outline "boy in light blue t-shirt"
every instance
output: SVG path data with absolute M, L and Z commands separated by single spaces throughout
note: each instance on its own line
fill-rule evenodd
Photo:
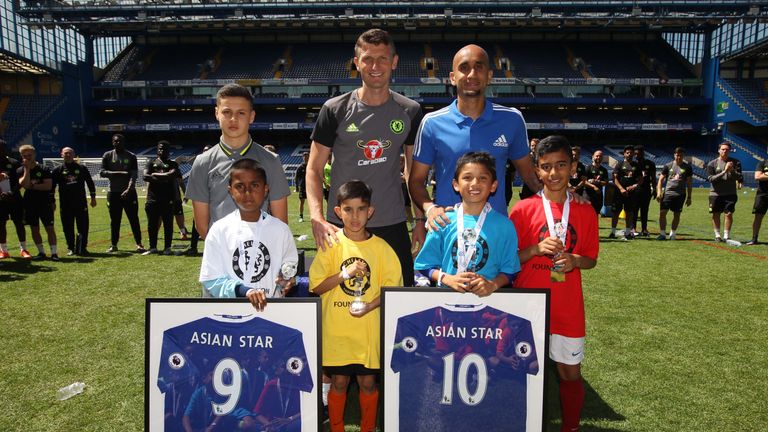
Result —
M 439 286 L 447 286 L 459 292 L 472 292 L 480 296 L 487 296 L 501 287 L 511 284 L 516 273 L 520 271 L 520 264 L 517 252 L 517 236 L 514 226 L 506 216 L 492 209 L 487 199 L 498 187 L 494 158 L 486 152 L 469 152 L 459 158 L 452 183 L 454 189 L 461 195 L 462 203 L 455 205 L 455 211 L 447 213 L 450 223 L 441 229 L 429 232 L 422 248 L 415 261 L 414 268 Z

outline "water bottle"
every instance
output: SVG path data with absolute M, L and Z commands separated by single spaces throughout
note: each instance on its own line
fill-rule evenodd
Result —
M 57 399 L 61 401 L 68 399 L 74 396 L 83 392 L 85 384 L 81 382 L 76 382 L 64 387 L 60 388 L 57 392 Z

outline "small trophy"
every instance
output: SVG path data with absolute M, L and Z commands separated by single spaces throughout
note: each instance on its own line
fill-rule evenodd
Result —
M 554 264 L 560 257 L 560 253 L 556 253 L 552 258 L 552 268 L 550 274 L 550 278 L 551 282 L 565 282 L 565 274 L 560 272 L 563 268 L 565 264 Z
M 295 276 L 297 272 L 297 264 L 295 263 L 287 262 L 282 264 L 280 271 L 280 277 L 285 280 L 288 280 Z M 284 297 L 284 292 L 283 287 L 280 283 L 276 283 L 275 290 L 275 297 Z
M 363 310 L 366 306 L 366 302 L 362 300 L 363 277 L 362 273 L 357 273 L 353 279 L 353 283 L 355 298 L 351 303 L 349 308 L 352 313 L 357 313 Z

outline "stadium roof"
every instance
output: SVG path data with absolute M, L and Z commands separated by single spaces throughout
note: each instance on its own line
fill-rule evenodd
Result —
M 390 28 L 399 27 L 405 30 L 467 28 L 499 30 L 563 29 L 657 30 L 666 32 L 711 30 L 725 22 L 751 21 L 768 22 L 768 0 L 741 1 L 737 0 L 705 0 L 631 1 L 609 0 L 571 1 L 404 1 L 382 0 L 376 2 L 299 0 L 152 0 L 14 0 L 14 8 L 28 26 L 73 27 L 84 34 L 126 36 L 147 33 L 162 33 L 272 30 L 333 29 L 380 27 Z
M 24 73 L 40 75 L 45 75 L 56 74 L 57 71 L 22 58 L 6 50 L 0 49 L 0 73 Z

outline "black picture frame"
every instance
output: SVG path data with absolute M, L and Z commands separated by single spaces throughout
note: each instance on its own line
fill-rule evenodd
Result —
M 470 293 L 459 293 L 449 289 L 433 288 L 419 288 L 387 287 L 382 289 L 381 308 L 382 323 L 381 330 L 382 375 L 381 396 L 383 400 L 382 430 L 389 432 L 399 432 L 399 389 L 400 377 L 391 369 L 394 349 L 403 349 L 404 344 L 395 340 L 396 328 L 400 318 L 447 305 L 464 306 L 472 305 L 479 310 L 487 306 L 530 321 L 534 340 L 538 364 L 538 372 L 533 376 L 527 376 L 526 432 L 546 431 L 547 408 L 548 368 L 552 364 L 548 362 L 549 344 L 549 327 L 550 293 L 549 289 L 520 289 L 502 288 L 487 297 L 480 298 Z M 509 425 L 501 423 L 488 427 L 486 422 L 483 430 L 498 432 L 510 430 Z M 409 422 L 419 422 L 418 416 L 419 410 L 414 409 L 409 412 Z M 431 423 L 431 419 L 424 419 L 425 426 Z
M 321 305 L 319 298 L 290 298 L 270 299 L 265 311 L 257 312 L 246 299 L 235 298 L 231 299 L 200 298 L 180 299 L 158 298 L 147 298 L 145 305 L 145 342 L 144 429 L 151 432 L 164 431 L 164 396 L 156 385 L 159 367 L 163 334 L 168 329 L 206 317 L 225 316 L 247 316 L 254 315 L 272 322 L 293 328 L 302 332 L 307 356 L 307 362 L 313 382 L 313 389 L 307 396 L 302 395 L 302 432 L 322 430 L 322 382 Z M 305 402 L 310 409 L 304 410 Z

